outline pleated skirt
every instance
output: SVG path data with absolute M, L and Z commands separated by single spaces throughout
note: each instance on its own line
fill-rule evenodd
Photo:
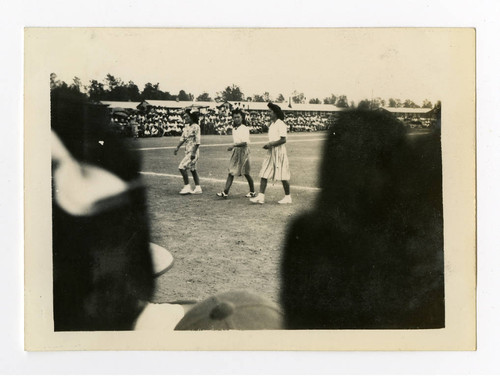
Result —
M 229 164 L 229 174 L 234 176 L 249 175 L 250 173 L 250 149 L 246 146 L 244 147 L 234 147 L 232 153 L 231 158 Z
M 290 174 L 289 163 L 287 155 L 286 148 L 285 144 L 283 144 L 272 148 L 268 150 L 267 156 L 263 162 L 262 167 L 260 171 L 260 177 L 266 179 L 276 181 L 290 180 Z

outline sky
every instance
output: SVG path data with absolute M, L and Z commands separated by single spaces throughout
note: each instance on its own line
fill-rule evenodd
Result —
M 69 84 L 76 75 L 86 84 L 93 78 L 103 82 L 107 72 L 127 82 L 131 79 L 142 90 L 146 82 L 159 83 L 161 90 L 176 94 L 182 89 L 197 96 L 206 91 L 213 97 L 229 85 L 238 85 L 246 97 L 269 92 L 273 98 L 282 93 L 287 99 L 293 91 L 304 92 L 307 101 L 313 98 L 323 99 L 331 94 L 342 95 L 355 102 L 372 97 L 410 99 L 421 105 L 425 98 L 434 103 L 441 98 L 442 85 L 449 76 L 448 63 L 452 46 L 449 31 L 442 29 L 126 29 L 83 29 L 60 29 L 47 31 L 47 49 L 53 51 L 44 58 L 51 59 L 52 71 Z

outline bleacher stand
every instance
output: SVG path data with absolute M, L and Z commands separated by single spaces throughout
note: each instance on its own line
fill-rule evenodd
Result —
M 182 115 L 185 109 L 181 108 L 167 108 L 159 106 L 149 106 L 142 110 L 130 110 L 128 117 L 111 116 L 111 126 L 114 131 L 128 137 L 150 137 L 179 136 L 182 132 L 184 125 Z M 232 133 L 232 119 L 231 112 L 233 108 L 237 108 L 238 104 L 228 106 L 224 105 L 200 108 L 200 125 L 203 134 L 227 135 Z M 330 115 L 309 114 L 304 112 L 296 113 L 285 111 L 285 121 L 289 132 L 310 132 L 327 130 L 332 120 Z M 250 134 L 266 133 L 271 120 L 267 111 L 246 110 L 244 105 L 240 104 L 246 116 L 245 123 L 250 129 Z

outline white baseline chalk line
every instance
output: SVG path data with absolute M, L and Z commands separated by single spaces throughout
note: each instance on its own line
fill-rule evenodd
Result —
M 164 147 L 159 147 L 139 148 L 135 148 L 131 150 L 140 151 L 158 150 L 165 149 L 174 149 L 177 147 L 175 146 L 168 146 Z M 299 142 L 322 141 L 326 140 L 326 138 L 307 138 L 309 139 L 295 140 L 296 139 L 289 140 L 285 143 Z M 225 143 L 223 144 L 201 144 L 200 147 L 201 149 L 209 147 L 213 147 L 230 146 L 234 144 L 230 143 Z M 259 141 L 257 142 L 251 142 L 250 145 L 265 144 L 269 141 Z
M 160 173 L 141 171 L 140 174 L 145 175 L 153 176 L 170 177 L 177 178 L 181 178 L 183 177 L 179 174 L 174 174 Z M 310 191 L 320 191 L 320 188 L 314 187 L 301 186 L 297 186 L 292 184 L 291 187 L 292 191 L 294 189 Z M 225 184 L 226 180 L 220 179 L 208 178 L 204 177 L 200 177 L 200 180 L 213 182 Z M 233 184 L 241 184 L 248 185 L 247 181 L 241 181 L 235 180 L 234 179 Z

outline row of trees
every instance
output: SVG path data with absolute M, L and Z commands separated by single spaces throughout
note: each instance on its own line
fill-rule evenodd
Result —
M 215 100 L 218 101 L 235 101 L 239 102 L 243 101 L 262 102 L 271 102 L 281 103 L 285 102 L 285 98 L 283 94 L 279 94 L 276 98 L 271 97 L 269 92 L 265 92 L 262 94 L 255 94 L 252 96 L 246 96 L 241 90 L 239 86 L 233 84 L 233 85 L 227 87 L 222 91 L 217 93 Z M 199 97 L 196 99 L 199 101 L 204 101 Z M 203 93 L 203 95 L 207 93 Z
M 421 106 L 420 106 L 410 99 L 406 99 L 404 102 L 397 98 L 390 98 L 387 102 L 383 99 L 379 97 L 372 99 L 365 99 L 359 102 L 357 107 L 361 109 L 374 109 L 387 106 L 389 107 L 404 108 L 427 108 L 432 109 L 440 106 L 440 101 L 433 105 L 432 102 L 427 99 L 424 100 Z
M 110 74 L 107 74 L 103 82 L 94 79 L 90 80 L 88 85 L 83 85 L 81 81 L 78 77 L 74 77 L 72 84 L 69 85 L 63 81 L 58 80 L 56 74 L 52 73 L 50 76 L 50 85 L 51 89 L 60 88 L 67 89 L 87 95 L 91 101 L 111 100 L 114 101 L 140 101 L 148 99 L 151 100 L 168 100 L 191 101 L 194 99 L 194 95 L 181 89 L 178 94 L 174 95 L 160 90 L 159 83 L 154 84 L 147 82 L 141 92 L 137 85 L 132 81 L 126 83 Z
M 323 99 L 323 102 L 318 98 L 313 98 L 309 99 L 308 103 L 313 104 L 329 104 L 345 108 L 350 107 L 354 108 L 355 107 L 365 109 L 374 109 L 387 106 L 391 107 L 414 108 L 431 108 L 435 107 L 439 104 L 437 103 L 433 105 L 432 102 L 427 99 L 424 100 L 421 106 L 420 106 L 413 101 L 409 99 L 403 101 L 397 98 L 391 98 L 386 101 L 386 100 L 379 97 L 369 100 L 365 99 L 359 102 L 357 107 L 353 101 L 349 103 L 347 96 L 331 94 L 330 96 Z M 304 94 L 305 93 L 294 91 L 291 96 L 291 101 L 296 104 L 301 103 L 306 103 L 306 98 Z M 267 92 L 262 95 L 256 95 L 252 98 L 247 98 L 257 102 L 270 101 L 269 94 Z M 276 101 L 279 103 L 284 101 L 283 95 L 281 93 Z
M 142 91 L 139 88 L 133 81 L 124 82 L 119 78 L 108 73 L 102 82 L 94 79 L 89 81 L 88 85 L 84 85 L 79 77 L 74 76 L 72 84 L 68 84 L 63 81 L 58 80 L 56 73 L 50 74 L 50 83 L 51 89 L 58 88 L 68 89 L 78 93 L 86 94 L 91 101 L 100 101 L 104 100 L 117 101 L 165 100 L 194 101 L 194 95 L 181 89 L 177 95 L 160 90 L 159 84 L 146 83 Z M 232 84 L 221 91 L 216 93 L 215 101 L 235 101 L 240 102 L 244 101 L 285 103 L 286 99 L 281 93 L 275 98 L 271 97 L 269 92 L 247 96 L 243 92 L 239 86 Z M 306 99 L 304 93 L 294 92 L 291 96 L 292 103 L 305 103 Z M 210 102 L 214 100 L 206 91 L 196 97 L 196 101 L 206 102 Z M 346 96 L 340 96 L 337 105 L 348 107 Z M 337 97 L 333 95 L 331 98 L 326 98 L 324 103 L 328 103 L 335 104 Z M 319 102 L 310 101 L 310 103 L 321 103 Z
M 78 77 L 74 77 L 73 82 L 69 85 L 63 81 L 58 80 L 56 74 L 52 73 L 50 77 L 50 89 L 59 88 L 67 89 L 86 96 L 92 101 L 100 101 L 104 100 L 117 101 L 168 100 L 191 101 L 195 98 L 193 94 L 180 90 L 178 94 L 173 94 L 161 90 L 158 83 L 154 84 L 147 82 L 142 90 L 132 81 L 124 82 L 119 78 L 107 73 L 102 83 L 94 79 L 90 80 L 88 85 L 84 85 Z M 281 93 L 275 98 L 271 97 L 269 92 L 246 97 L 239 86 L 232 84 L 216 94 L 215 101 L 243 101 L 284 103 L 287 99 Z M 425 98 L 421 107 L 409 99 L 402 101 L 396 98 L 391 98 L 387 101 L 378 97 L 370 100 L 366 99 L 359 102 L 357 107 L 363 109 L 374 109 L 388 105 L 390 107 L 421 108 L 432 108 L 433 104 Z M 353 101 L 348 102 L 347 96 L 331 94 L 322 101 L 318 98 L 309 99 L 308 104 L 330 104 L 339 107 L 356 107 Z M 296 104 L 305 104 L 307 99 L 303 92 L 294 91 L 290 97 L 291 101 Z M 197 101 L 206 102 L 213 101 L 209 93 L 204 92 L 196 97 Z
M 223 91 L 217 93 L 216 100 L 219 101 L 242 101 L 263 102 L 267 102 L 271 101 L 277 103 L 284 103 L 286 100 L 283 94 L 280 93 L 276 98 L 270 96 L 269 92 L 265 92 L 262 94 L 256 94 L 246 97 L 239 87 L 235 84 L 226 87 Z M 324 99 L 323 104 L 333 104 L 339 107 L 350 107 L 346 96 L 344 95 L 337 96 L 333 94 L 331 96 Z M 299 104 L 306 103 L 306 98 L 303 92 L 294 91 L 290 97 L 292 103 Z M 197 98 L 197 101 L 210 101 L 211 99 L 207 93 L 204 93 Z M 309 99 L 309 103 L 321 104 L 322 102 L 318 98 Z

